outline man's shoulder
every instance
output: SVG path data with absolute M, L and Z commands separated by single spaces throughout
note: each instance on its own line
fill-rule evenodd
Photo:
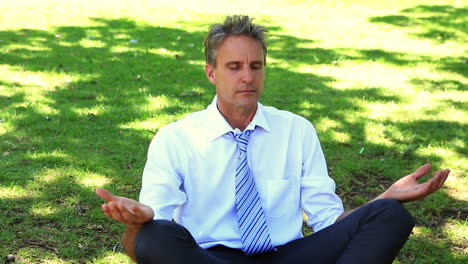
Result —
M 208 117 L 207 114 L 207 108 L 202 110 L 190 113 L 186 115 L 180 119 L 174 121 L 167 124 L 163 127 L 166 130 L 172 130 L 174 133 L 174 130 L 178 130 L 183 129 L 181 130 L 190 129 L 194 129 L 203 125 Z
M 284 124 L 290 123 L 293 124 L 300 124 L 307 125 L 312 123 L 309 120 L 304 117 L 294 113 L 287 110 L 284 110 L 278 109 L 272 106 L 268 106 L 262 105 L 262 109 L 265 116 L 269 121 L 270 122 Z

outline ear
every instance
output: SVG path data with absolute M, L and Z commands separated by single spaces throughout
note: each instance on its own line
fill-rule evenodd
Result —
M 208 79 L 212 84 L 216 85 L 216 79 L 214 71 L 214 67 L 209 64 L 206 64 L 205 67 L 205 72 Z

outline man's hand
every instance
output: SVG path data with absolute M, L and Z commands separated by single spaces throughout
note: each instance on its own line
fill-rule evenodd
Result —
M 377 199 L 382 198 L 387 198 L 397 200 L 401 202 L 407 202 L 414 201 L 422 199 L 438 190 L 442 187 L 450 172 L 450 170 L 448 169 L 437 171 L 434 176 L 434 177 L 423 183 L 419 183 L 417 180 L 427 174 L 428 174 L 432 167 L 430 164 L 425 164 L 419 168 L 413 173 L 406 176 L 397 181 L 392 185 L 386 191 L 380 195 Z
M 105 215 L 118 221 L 126 225 L 130 229 L 139 229 L 143 224 L 152 220 L 154 216 L 154 213 L 151 207 L 142 204 L 135 200 L 119 196 L 115 196 L 108 191 L 104 189 L 98 188 L 95 193 L 101 198 L 109 203 L 104 203 L 101 207 Z

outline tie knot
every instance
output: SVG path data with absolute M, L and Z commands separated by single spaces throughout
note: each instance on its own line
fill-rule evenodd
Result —
M 245 153 L 247 150 L 248 142 L 249 144 L 250 135 L 252 131 L 251 130 L 247 130 L 240 134 L 234 134 L 232 131 L 231 134 L 233 136 L 237 143 L 239 149 L 241 153 Z
M 234 134 L 232 131 L 231 134 L 239 145 L 239 143 L 246 145 L 248 144 L 252 130 L 245 130 L 245 131 L 239 134 Z

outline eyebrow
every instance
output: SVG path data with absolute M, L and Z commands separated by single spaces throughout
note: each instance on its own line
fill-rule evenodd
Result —
M 240 61 L 230 61 L 225 64 L 226 66 L 235 65 L 239 65 L 244 64 Z M 250 65 L 255 64 L 263 65 L 264 64 L 263 61 L 259 60 L 255 60 L 257 61 L 252 61 L 250 64 Z

